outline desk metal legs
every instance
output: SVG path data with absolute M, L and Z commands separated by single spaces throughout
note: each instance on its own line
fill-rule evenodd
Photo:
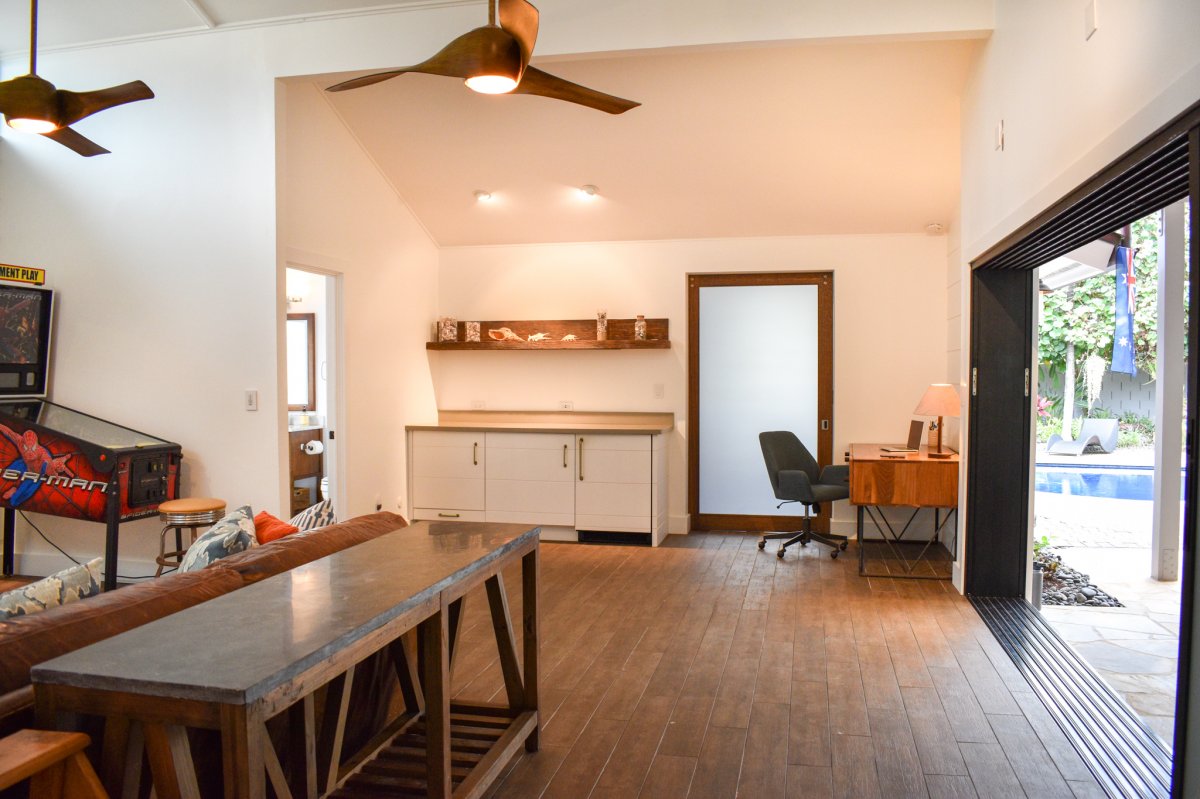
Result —
M 948 579 L 934 575 L 921 575 L 912 573 L 934 543 L 940 543 L 942 532 L 952 518 L 956 518 L 957 508 L 946 509 L 934 507 L 934 528 L 932 534 L 915 558 L 909 559 L 895 545 L 901 543 L 922 508 L 915 508 L 898 533 L 878 506 L 857 505 L 857 541 L 859 552 L 859 574 L 863 576 L 893 577 L 911 579 Z M 864 515 L 869 516 L 875 528 L 895 558 L 903 564 L 904 574 L 868 575 L 866 571 L 864 537 Z

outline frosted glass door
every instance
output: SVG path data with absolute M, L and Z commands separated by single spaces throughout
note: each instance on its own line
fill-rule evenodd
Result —
M 757 438 L 762 431 L 791 430 L 816 457 L 818 453 L 819 409 L 819 290 L 816 284 L 780 285 L 704 286 L 699 289 L 699 513 L 721 515 L 802 515 L 802 505 L 786 505 L 778 511 Z

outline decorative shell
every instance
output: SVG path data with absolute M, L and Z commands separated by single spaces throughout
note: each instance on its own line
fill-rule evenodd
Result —
M 521 341 L 521 337 L 515 333 L 508 327 L 503 327 L 498 329 L 489 329 L 488 334 L 491 339 L 500 341 L 511 340 Z
M 546 340 L 549 338 L 548 334 L 543 332 L 531 334 L 527 337 L 527 341 L 534 342 Z
M 568 334 L 562 337 L 561 341 L 573 341 L 577 340 L 577 336 L 574 334 Z

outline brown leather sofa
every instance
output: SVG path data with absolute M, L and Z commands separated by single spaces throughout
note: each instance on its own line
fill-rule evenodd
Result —
M 218 561 L 201 571 L 171 574 L 32 615 L 0 621 L 0 735 L 31 724 L 33 695 L 29 669 L 40 663 L 341 550 L 406 526 L 404 517 L 384 512 L 363 516 L 306 533 L 294 534 Z

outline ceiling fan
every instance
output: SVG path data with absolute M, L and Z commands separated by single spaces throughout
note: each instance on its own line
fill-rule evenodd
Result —
M 154 94 L 146 84 L 139 80 L 113 87 L 80 93 L 56 89 L 54 85 L 36 74 L 38 0 L 31 0 L 30 25 L 30 63 L 29 74 L 0 82 L 0 112 L 9 126 L 17 130 L 41 134 L 86 157 L 110 152 L 72 129 L 71 125 L 92 114 L 121 104 L 154 98 Z
M 620 114 L 641 104 L 591 89 L 554 76 L 529 65 L 539 26 L 539 11 L 526 0 L 488 0 L 489 24 L 459 36 L 430 58 L 418 64 L 345 81 L 330 87 L 326 91 L 337 92 L 368 86 L 410 72 L 416 72 L 464 79 L 469 89 L 486 94 L 531 94 L 567 101 L 614 114 Z M 499 25 L 495 24 L 498 4 Z

